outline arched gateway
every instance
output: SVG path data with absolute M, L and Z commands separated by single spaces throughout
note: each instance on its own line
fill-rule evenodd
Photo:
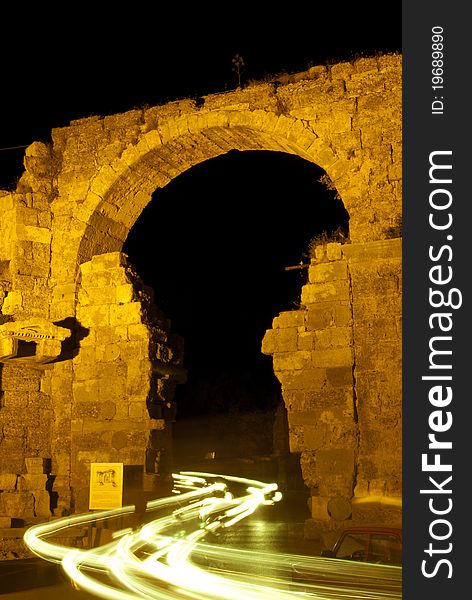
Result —
M 25 171 L 14 192 L 0 192 L 0 362 L 1 374 L 0 441 L 0 520 L 25 519 L 59 514 L 88 508 L 88 475 L 90 462 L 120 462 L 143 467 L 145 486 L 154 477 L 159 449 L 170 434 L 166 411 L 176 384 L 185 381 L 180 342 L 121 252 L 129 231 L 155 192 L 190 167 L 232 150 L 271 150 L 295 154 L 323 168 L 350 215 L 350 243 L 330 243 L 317 247 L 299 309 L 279 314 L 264 338 L 261 351 L 274 356 L 274 370 L 280 381 L 288 413 L 291 451 L 300 453 L 304 481 L 311 489 L 312 524 L 331 529 L 354 515 L 363 498 L 381 497 L 385 506 L 394 505 L 401 495 L 401 223 L 401 55 L 388 55 L 324 67 L 230 92 L 104 117 L 93 117 L 72 122 L 69 127 L 52 130 L 52 145 L 35 142 L 25 151 Z

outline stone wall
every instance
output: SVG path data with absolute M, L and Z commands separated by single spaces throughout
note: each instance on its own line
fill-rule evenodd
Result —
M 311 489 L 310 506 L 313 530 L 339 527 L 347 519 L 372 518 L 372 504 L 392 500 L 391 505 L 398 507 L 401 497 L 401 239 L 392 239 L 364 244 L 347 244 L 329 243 L 318 246 L 308 271 L 308 282 L 302 289 L 300 310 L 282 313 L 273 320 L 273 328 L 267 331 L 262 344 L 262 351 L 273 356 L 274 371 L 281 384 L 288 415 L 291 452 L 299 453 L 304 481 Z M 391 518 L 399 520 L 399 512 L 397 508 Z M 368 513 L 363 509 L 370 505 Z
M 26 459 L 41 459 L 57 514 L 86 507 L 85 475 L 87 462 L 113 456 L 130 463 L 139 459 L 151 473 L 169 439 L 168 428 L 159 429 L 158 422 L 171 422 L 173 385 L 185 379 L 179 364 L 179 345 L 162 316 L 150 316 L 146 295 L 119 253 L 130 230 L 155 192 L 190 167 L 232 150 L 268 150 L 295 154 L 322 167 L 327 185 L 335 187 L 349 213 L 351 248 L 335 249 L 310 270 L 310 282 L 303 290 L 304 309 L 280 315 L 265 342 L 265 352 L 274 352 L 276 373 L 283 383 L 291 430 L 292 451 L 300 452 L 305 479 L 313 491 L 312 510 L 314 518 L 325 519 L 328 500 L 335 497 L 336 513 L 354 493 L 396 493 L 398 468 L 379 451 L 382 429 L 394 422 L 390 405 L 399 399 L 398 377 L 384 359 L 388 353 L 395 365 L 400 353 L 398 332 L 389 314 L 379 318 L 368 309 L 381 301 L 378 295 L 360 297 L 371 279 L 392 282 L 391 303 L 399 303 L 390 259 L 370 254 L 373 247 L 394 247 L 388 240 L 401 218 L 401 55 L 389 55 L 326 66 L 314 66 L 307 71 L 195 101 L 187 99 L 116 115 L 81 119 L 52 132 L 52 144 L 34 142 L 25 150 L 25 171 L 14 191 L 0 193 L 0 327 L 7 322 L 20 323 L 36 318 L 70 331 L 58 357 L 14 364 L 19 356 L 7 357 L 1 366 L 0 447 L 0 474 L 5 475 L 0 492 L 0 516 L 20 518 L 19 505 L 40 506 L 42 487 L 31 501 L 19 502 L 18 477 L 28 474 Z M 379 335 L 387 335 L 377 358 L 371 349 Z M 399 429 L 397 424 L 389 433 L 389 443 L 397 442 Z
M 173 395 L 177 382 L 185 381 L 185 373 L 181 366 L 183 356 L 181 339 L 170 333 L 170 325 L 153 304 L 152 291 L 144 286 L 127 262 L 124 253 L 98 255 L 81 266 L 77 298 L 76 317 L 65 322 L 74 335 L 64 343 L 58 360 L 40 367 L 26 362 L 4 364 L 2 370 L 2 403 L 0 413 L 1 438 L 0 473 L 0 518 L 18 521 L 88 510 L 88 476 L 91 462 L 122 462 L 126 465 L 141 466 L 143 473 L 152 476 L 164 473 L 166 466 L 160 457 L 163 452 L 170 454 Z

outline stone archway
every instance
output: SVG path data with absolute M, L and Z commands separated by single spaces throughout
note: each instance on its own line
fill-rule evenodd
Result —
M 392 278 L 397 299 L 399 250 L 391 238 L 401 216 L 401 56 L 386 56 L 312 69 L 281 83 L 261 84 L 241 90 L 206 97 L 202 107 L 189 100 L 103 118 L 95 117 L 74 122 L 69 127 L 52 131 L 52 146 L 36 143 L 28 148 L 25 158 L 26 171 L 15 192 L 1 196 L 1 228 L 7 232 L 0 244 L 0 263 L 6 279 L 2 284 L 2 312 L 9 320 L 20 321 L 34 316 L 44 318 L 60 326 L 69 320 L 70 327 L 83 330 L 74 352 L 27 379 L 32 405 L 42 404 L 55 425 L 42 444 L 34 440 L 33 431 L 5 411 L 0 416 L 12 432 L 20 427 L 23 444 L 15 462 L 0 466 L 4 473 L 23 473 L 25 456 L 52 457 L 52 467 L 64 510 L 71 503 L 67 490 L 75 489 L 75 510 L 86 504 L 86 494 L 77 494 L 88 461 L 116 450 L 124 461 L 134 465 L 130 450 L 143 453 L 143 431 L 149 432 L 151 425 L 136 425 L 134 443 L 122 433 L 130 416 L 147 405 L 153 371 L 172 379 L 172 366 L 179 366 L 161 316 L 151 315 L 148 292 L 140 287 L 120 251 L 127 234 L 155 191 L 193 165 L 232 150 L 266 149 L 296 154 L 322 167 L 338 191 L 350 216 L 351 252 L 331 248 L 320 255 L 319 262 L 348 261 L 342 268 L 344 283 L 330 286 L 337 293 L 347 294 L 350 316 L 342 343 L 349 351 L 351 363 L 339 365 L 320 364 L 319 369 L 342 369 L 333 373 L 351 388 L 351 404 L 357 402 L 362 369 L 360 357 L 366 346 L 355 323 L 370 327 L 369 340 L 376 335 L 372 317 L 356 310 L 355 265 L 380 261 L 368 276 L 375 281 Z M 266 347 L 267 352 L 282 352 L 286 356 L 276 358 L 275 372 L 297 370 L 309 379 L 314 373 L 307 366 L 317 350 L 299 347 L 301 330 L 308 322 L 304 315 L 280 318 L 294 321 L 298 337 L 286 336 L 289 346 Z M 124 386 L 113 390 L 114 396 L 125 397 L 132 378 L 143 378 L 148 382 L 124 408 L 115 406 L 115 414 L 104 399 L 112 392 L 103 382 L 109 377 Z M 364 459 L 365 481 L 398 479 L 399 448 L 392 478 L 383 466 L 379 477 L 378 433 L 366 438 L 377 453 L 369 466 Z M 13 365 L 5 363 L 1 378 L 7 402 L 13 402 L 13 387 L 26 378 Z M 318 301 L 321 278 L 332 276 L 313 265 L 310 282 L 301 298 L 307 306 Z M 121 344 L 135 342 L 141 366 L 131 368 L 121 352 Z M 374 361 L 370 350 L 365 381 L 385 372 L 385 364 Z M 363 451 L 360 444 L 352 452 L 350 478 L 357 472 Z M 332 518 L 324 512 L 330 493 L 313 509 L 320 521 Z M 399 363 L 400 345 L 398 332 L 389 339 L 395 362 Z M 302 444 L 316 460 L 316 444 L 304 435 Z M 100 406 L 79 405 L 93 394 L 102 399 Z M 106 364 L 106 379 L 98 369 L 97 357 Z M 396 495 L 398 486 L 389 491 L 384 484 L 382 493 Z M 317 327 L 317 319 L 309 316 L 309 328 Z M 84 448 L 74 447 L 74 438 L 86 444 Z M 384 398 L 386 391 L 379 387 L 376 398 Z M 388 382 L 399 396 L 399 383 Z M 152 364 L 156 355 L 166 368 Z M 370 493 L 367 483 L 362 493 Z M 344 381 L 350 371 L 351 382 Z M 367 276 L 364 268 L 358 277 Z

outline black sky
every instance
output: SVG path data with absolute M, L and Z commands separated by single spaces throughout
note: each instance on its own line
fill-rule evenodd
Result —
M 201 5 L 172 9 L 165 14 L 145 6 L 126 5 L 124 9 L 95 7 L 61 19 L 61 27 L 46 18 L 42 6 L 12 21 L 2 40 L 2 110 L 0 114 L 0 148 L 24 146 L 36 140 L 49 141 L 51 128 L 67 126 L 71 119 L 122 112 L 138 107 L 234 89 L 238 83 L 230 62 L 237 52 L 244 58 L 243 82 L 303 70 L 312 65 L 325 64 L 380 53 L 401 51 L 401 4 L 393 8 L 371 3 L 345 7 L 324 4 L 307 7 L 266 5 L 261 19 L 242 5 L 220 5 L 211 13 Z M 182 414 L 194 412 L 206 404 L 226 411 L 231 404 L 270 406 L 278 389 L 269 358 L 260 355 L 260 341 L 277 312 L 295 307 L 305 271 L 286 272 L 283 267 L 300 262 L 311 237 L 332 226 L 333 197 L 329 198 L 318 183 L 321 170 L 295 157 L 273 153 L 235 152 L 195 167 L 155 194 L 154 200 L 133 228 L 124 248 L 144 279 L 156 289 L 156 298 L 173 322 L 174 330 L 185 337 L 189 384 L 178 391 Z M 11 188 L 22 169 L 23 147 L 16 150 L 0 150 L 0 187 Z
M 338 6 L 326 2 L 280 6 L 251 4 L 219 5 L 211 9 L 202 4 L 164 10 L 164 6 L 102 4 L 80 5 L 61 15 L 59 10 L 41 6 L 9 8 L 9 14 L 2 17 L 2 35 L 0 39 L 1 75 L 0 148 L 28 145 L 36 140 L 49 140 L 51 128 L 67 126 L 71 119 L 126 111 L 146 104 L 153 105 L 180 98 L 193 97 L 235 88 L 237 81 L 230 62 L 237 52 L 244 57 L 245 65 L 243 80 L 259 79 L 283 72 L 297 72 L 313 65 L 352 59 L 356 56 L 401 50 L 401 4 L 385 6 L 372 1 Z M 0 186 L 11 186 L 12 172 L 20 173 L 23 149 L 16 151 L 0 151 Z

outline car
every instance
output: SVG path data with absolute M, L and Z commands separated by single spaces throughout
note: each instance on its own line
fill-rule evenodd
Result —
M 396 526 L 369 524 L 370 525 L 355 526 L 345 529 L 339 536 L 332 549 L 323 550 L 321 556 L 326 557 L 359 561 L 380 564 L 386 564 L 400 566 L 402 563 L 402 527 Z
M 402 526 L 375 524 L 362 524 L 364 525 L 346 527 L 339 535 L 333 547 L 322 551 L 321 556 L 299 557 L 291 565 L 292 581 L 293 589 L 305 593 L 316 593 L 321 590 L 331 589 L 334 595 L 336 589 L 346 594 L 361 590 L 374 594 L 372 597 L 385 597 L 401 599 L 402 589 Z

